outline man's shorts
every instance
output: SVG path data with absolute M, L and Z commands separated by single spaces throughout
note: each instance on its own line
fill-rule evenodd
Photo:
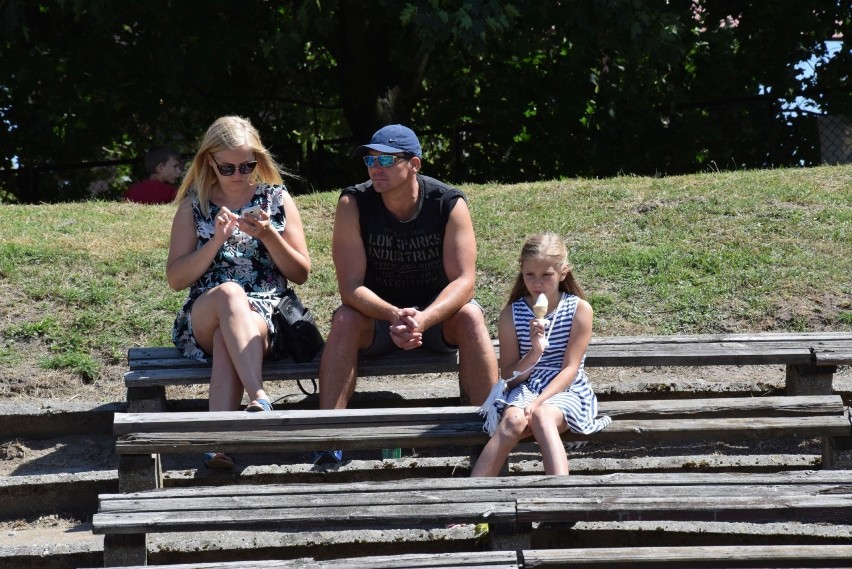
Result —
M 373 356 L 386 354 L 401 349 L 392 341 L 389 329 L 390 325 L 389 321 L 379 320 L 375 320 L 374 333 L 374 339 L 371 345 L 367 348 L 359 352 L 359 355 L 368 356 Z M 439 323 L 424 331 L 422 339 L 422 347 L 430 351 L 440 353 L 449 353 L 458 351 L 458 346 L 454 346 L 447 343 L 443 337 L 443 323 Z M 469 302 L 474 305 L 484 312 L 480 304 L 474 298 Z

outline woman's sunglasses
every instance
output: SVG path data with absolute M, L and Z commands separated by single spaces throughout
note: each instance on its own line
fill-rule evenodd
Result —
M 246 175 L 252 173 L 255 169 L 257 165 L 257 161 L 250 161 L 242 163 L 236 166 L 232 164 L 219 164 L 214 157 L 211 153 L 211 156 L 219 172 L 223 176 L 232 176 L 237 169 L 241 174 Z

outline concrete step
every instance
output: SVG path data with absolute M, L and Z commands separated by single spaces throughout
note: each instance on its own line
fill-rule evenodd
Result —
M 8 454 L 33 452 L 33 460 L 11 460 L 0 481 L 0 568 L 96 567 L 102 565 L 102 538 L 91 534 L 89 522 L 97 506 L 97 494 L 117 492 L 116 458 L 112 450 L 112 413 L 125 410 L 124 403 L 44 402 L 35 403 L 0 401 L 0 449 Z M 272 456 L 237 455 L 237 469 L 229 473 L 209 471 L 201 467 L 201 456 L 171 456 L 164 459 L 166 485 L 175 486 L 210 484 L 347 481 L 354 480 L 467 476 L 469 465 L 463 449 L 450 449 L 442 453 L 403 449 L 404 457 L 397 461 L 378 461 L 377 451 L 347 454 L 347 462 L 337 467 L 312 467 L 307 453 Z M 249 558 L 341 557 L 370 554 L 393 554 L 408 548 L 413 552 L 474 549 L 479 546 L 471 534 L 385 535 L 381 531 L 367 539 L 362 535 L 279 534 L 151 536 L 151 563 L 162 563 Z M 642 471 L 720 470 L 767 471 L 815 468 L 821 453 L 816 441 L 790 441 L 785 445 L 774 445 L 764 440 L 739 443 L 714 443 L 621 447 L 592 444 L 569 452 L 572 474 Z M 598 546 L 616 543 L 648 544 L 662 535 L 675 544 L 768 542 L 774 539 L 814 542 L 836 542 L 835 528 L 787 525 L 780 527 L 739 527 L 735 524 L 667 527 L 665 532 L 657 531 L 661 524 L 623 526 L 579 524 L 569 539 L 578 546 Z M 595 384 L 600 398 L 651 398 L 666 393 L 674 397 L 723 396 L 748 393 L 765 395 L 773 386 L 741 380 L 720 385 L 715 379 L 691 380 L 687 383 L 658 380 L 650 373 L 641 381 L 621 382 L 616 378 Z M 456 404 L 453 381 L 445 381 L 442 387 L 394 389 L 356 394 L 352 407 L 410 404 Z M 533 444 L 514 452 L 510 470 L 513 474 L 542 473 L 539 453 Z M 316 397 L 297 394 L 281 400 L 277 408 L 316 408 Z M 206 410 L 204 400 L 171 401 L 175 410 Z M 565 536 L 550 537 L 557 542 L 565 543 Z

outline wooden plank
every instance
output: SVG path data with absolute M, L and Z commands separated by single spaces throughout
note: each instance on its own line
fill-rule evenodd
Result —
M 593 336 L 590 341 L 590 346 L 626 346 L 656 344 L 697 344 L 734 343 L 758 345 L 766 343 L 802 345 L 809 346 L 822 344 L 839 346 L 852 344 L 852 332 L 774 333 L 773 332 L 757 333 L 711 334 L 679 335 L 627 336 Z M 128 349 L 128 360 L 130 364 L 150 359 L 185 359 L 175 347 L 132 347 Z M 499 341 L 493 340 L 494 347 L 499 349 Z
M 688 496 L 644 498 L 640 497 L 574 498 L 557 502 L 544 499 L 522 499 L 517 501 L 517 511 L 514 504 L 455 502 L 441 504 L 345 506 L 316 507 L 306 510 L 296 508 L 266 509 L 251 507 L 240 510 L 177 510 L 151 512 L 99 513 L 93 516 L 93 534 L 127 534 L 202 531 L 326 531 L 362 528 L 378 529 L 442 527 L 450 523 L 485 523 L 506 524 L 530 522 L 609 521 L 713 521 L 763 523 L 772 522 L 840 523 L 845 524 L 852 522 L 852 497 L 845 495 L 800 496 L 796 495 L 762 496 L 704 496 L 697 494 Z
M 785 396 L 703 398 L 624 401 L 603 401 L 598 404 L 599 412 L 615 418 L 669 418 L 703 416 L 710 417 L 731 417 L 751 415 L 792 416 L 827 415 L 842 415 L 845 409 L 841 395 L 812 395 L 795 397 Z
M 622 521 L 680 521 L 745 522 L 760 523 L 793 521 L 808 523 L 852 523 L 852 495 L 837 495 L 803 496 L 787 494 L 772 496 L 707 496 L 697 492 L 693 495 L 672 497 L 664 495 L 649 497 L 608 497 L 604 500 L 597 498 L 564 497 L 558 501 L 543 498 L 518 500 L 518 522 Z
M 327 566 L 325 561 L 321 562 L 317 562 L 312 558 L 300 558 L 296 559 L 276 560 L 251 560 L 208 562 L 171 564 L 164 566 L 168 569 L 287 569 L 323 569 Z M 144 565 L 138 565 L 128 566 L 120 565 L 125 569 L 146 569 L 152 566 Z
M 373 556 L 338 559 L 325 559 L 319 562 L 311 558 L 304 558 L 289 560 L 245 560 L 226 562 L 189 563 L 168 565 L 168 569 L 270 569 L 274 568 L 291 569 L 331 569 L 335 568 L 348 569 L 447 569 L 454 568 L 477 569 L 518 569 L 518 554 L 513 551 L 476 551 L 469 552 L 434 553 L 426 554 L 403 554 L 388 556 Z M 141 569 L 141 565 L 125 569 Z
M 435 422 L 458 423 L 482 421 L 475 406 L 324 410 L 290 410 L 248 414 L 243 411 L 213 412 L 114 413 L 114 433 L 118 435 L 158 431 L 184 431 L 190 428 L 195 431 L 248 430 L 268 429 L 318 425 L 345 427 L 367 423 L 377 425 L 402 423 Z M 608 401 L 599 403 L 599 412 L 617 418 L 667 418 L 769 416 L 785 417 L 823 415 L 843 415 L 845 409 L 841 395 L 819 395 L 815 396 L 787 396 L 626 401 Z
M 644 421 L 639 419 L 619 419 L 601 432 L 590 435 L 565 434 L 563 440 L 623 441 L 628 440 L 654 441 L 677 440 L 710 440 L 769 439 L 790 436 L 804 437 L 823 436 L 850 436 L 850 426 L 845 417 L 838 416 L 830 417 L 777 417 L 723 418 L 719 419 L 709 418 L 674 419 Z
M 224 530 L 296 530 L 365 527 L 440 527 L 446 523 L 504 523 L 544 521 L 656 519 L 661 520 L 724 521 L 852 521 L 852 486 L 848 485 L 850 473 L 845 473 L 844 483 L 749 484 L 762 477 L 739 476 L 740 484 L 718 484 L 716 480 L 700 484 L 677 485 L 670 480 L 668 484 L 598 485 L 570 485 L 566 477 L 521 477 L 493 479 L 482 485 L 468 478 L 421 489 L 395 483 L 362 483 L 363 491 L 334 491 L 334 500 L 329 499 L 327 486 L 349 486 L 353 485 L 278 485 L 256 486 L 249 493 L 242 487 L 175 489 L 100 497 L 100 510 L 93 520 L 94 533 L 126 533 L 209 530 L 213 527 Z M 633 481 L 654 478 L 635 474 Z
M 442 492 L 462 492 L 481 491 L 490 493 L 530 491 L 535 496 L 544 496 L 559 492 L 571 492 L 592 489 L 597 493 L 607 488 L 635 487 L 645 490 L 660 487 L 738 487 L 742 486 L 804 488 L 852 487 L 852 471 L 836 470 L 813 470 L 764 473 L 697 472 L 681 473 L 617 473 L 601 475 L 546 476 L 542 475 L 471 478 L 441 478 L 429 479 L 427 496 L 434 496 Z M 163 490 L 146 491 L 123 494 L 101 494 L 99 498 L 101 509 L 110 510 L 125 507 L 141 507 L 144 502 L 187 498 L 198 499 L 202 504 L 218 503 L 236 496 L 255 500 L 261 505 L 278 496 L 290 498 L 304 495 L 326 502 L 336 502 L 354 494 L 372 494 L 376 496 L 412 492 L 411 480 L 391 480 L 384 481 L 346 482 L 330 484 L 302 483 L 253 485 L 251 494 L 245 493 L 245 486 L 218 486 L 176 487 Z
M 763 343 L 758 346 L 732 343 L 698 344 L 657 343 L 636 345 L 591 345 L 587 351 L 586 363 L 587 367 L 717 365 L 791 364 L 808 364 L 812 362 L 812 351 L 808 345 L 797 346 Z M 359 375 L 366 376 L 399 373 L 448 372 L 457 370 L 457 354 L 437 354 L 423 350 L 412 353 L 393 353 L 383 357 L 363 359 L 359 361 Z M 199 370 L 209 370 L 210 365 L 181 357 L 164 359 L 131 360 L 131 370 L 125 378 L 145 386 L 144 381 L 155 381 L 171 377 L 175 379 L 198 379 L 203 377 Z M 270 378 L 301 378 L 316 377 L 320 360 L 306 363 L 296 363 L 289 360 L 267 361 L 263 367 L 264 376 Z M 171 369 L 172 376 L 166 373 Z
M 342 450 L 376 449 L 394 447 L 415 447 L 468 446 L 486 443 L 488 438 L 479 424 L 444 425 L 392 426 L 383 428 L 369 427 L 359 429 L 317 428 L 298 430 L 195 432 L 152 433 L 123 435 L 116 440 L 116 452 L 120 454 L 171 453 L 195 453 L 215 450 L 231 453 L 295 452 L 320 448 L 331 448 Z
M 782 364 L 786 365 L 811 363 L 812 355 L 809 346 L 798 346 L 763 344 L 759 346 L 728 343 L 718 344 L 687 344 L 662 343 L 632 346 L 628 350 L 620 346 L 588 347 L 585 366 L 592 367 L 676 366 L 750 365 Z
M 435 366 L 438 372 L 443 371 L 456 370 L 458 366 L 458 357 L 456 353 L 441 353 L 419 350 L 415 352 L 394 352 L 378 357 L 364 357 L 359 359 L 359 374 L 366 376 L 374 370 L 384 373 L 386 369 L 395 370 L 405 370 L 415 366 Z M 165 368 L 210 369 L 210 364 L 183 357 L 176 348 L 136 348 L 131 351 L 128 361 L 130 369 L 134 371 L 155 370 Z M 320 355 L 318 354 L 312 362 L 297 363 L 288 358 L 277 360 L 269 360 L 264 363 L 264 373 L 270 375 L 315 374 L 319 367 Z M 314 375 L 307 375 L 304 377 L 317 377 Z
M 747 334 L 667 336 L 608 337 L 592 338 L 587 355 L 586 365 L 590 367 L 615 366 L 751 365 L 770 364 L 801 365 L 813 363 L 815 356 L 818 365 L 840 365 L 852 363 L 852 333 L 778 334 Z M 174 348 L 132 348 L 127 352 L 130 371 L 124 376 L 127 385 L 149 386 L 205 383 L 209 381 L 209 365 L 185 358 Z M 412 353 L 395 353 L 376 358 L 364 358 L 359 363 L 359 375 L 364 377 L 397 374 L 457 371 L 457 354 L 437 354 L 425 351 Z M 290 360 L 269 361 L 264 366 L 264 379 L 297 379 L 314 378 L 318 375 L 319 356 L 312 362 L 298 365 Z M 494 347 L 499 353 L 499 345 L 495 340 Z
M 657 335 L 635 336 L 593 336 L 590 342 L 591 345 L 620 345 L 662 343 L 680 343 L 684 344 L 699 343 L 734 342 L 753 343 L 770 342 L 768 343 L 782 342 L 802 344 L 825 341 L 852 341 L 852 332 L 806 332 L 802 333 L 794 332 L 761 332 L 757 333 L 694 334 L 690 335 Z
M 432 504 L 365 506 L 361 505 L 352 507 L 337 505 L 312 507 L 309 511 L 299 508 L 259 508 L 254 501 L 251 506 L 240 509 L 221 509 L 198 510 L 177 509 L 168 511 L 99 513 L 94 515 L 92 530 L 94 534 L 126 534 L 217 530 L 222 531 L 298 531 L 343 530 L 355 528 L 391 529 L 398 528 L 443 527 L 450 523 L 512 523 L 516 516 L 514 503 L 473 502 Z
M 460 422 L 481 420 L 476 406 L 449 406 L 441 407 L 343 409 L 339 410 L 283 410 L 259 413 L 247 413 L 243 411 L 208 412 L 119 413 L 114 413 L 114 433 L 119 435 L 131 432 L 186 430 L 188 426 L 196 430 L 253 429 L 268 429 L 292 426 L 324 425 L 345 427 L 351 424 L 362 424 L 366 422 L 386 423 L 430 421 L 437 422 Z M 833 406 L 834 397 L 824 402 Z
M 130 512 L 205 512 L 253 509 L 275 511 L 288 509 L 298 510 L 307 515 L 322 517 L 334 509 L 377 508 L 388 506 L 422 507 L 429 508 L 433 506 L 450 507 L 465 504 L 487 505 L 510 504 L 520 500 L 540 500 L 549 508 L 559 508 L 548 504 L 563 502 L 567 503 L 610 502 L 617 500 L 634 500 L 640 503 L 663 499 L 670 500 L 693 497 L 739 499 L 771 501 L 787 496 L 802 497 L 841 496 L 852 497 L 852 489 L 835 484 L 761 485 L 748 484 L 732 485 L 663 485 L 648 487 L 632 485 L 593 487 L 550 488 L 546 494 L 539 488 L 525 486 L 521 483 L 488 488 L 464 487 L 436 489 L 388 488 L 375 488 L 359 492 L 337 493 L 332 505 L 328 500 L 328 496 L 310 492 L 265 493 L 261 502 L 243 487 L 232 487 L 231 493 L 220 493 L 214 501 L 202 501 L 198 496 L 161 490 L 144 498 L 112 498 L 101 503 L 100 512 L 111 514 Z
M 373 358 L 359 362 L 359 376 L 364 377 L 432 373 L 457 372 L 458 366 L 456 354 L 434 354 L 425 351 L 409 358 L 397 357 Z M 136 386 L 187 385 L 209 383 L 210 366 L 203 364 L 199 366 L 194 363 L 190 366 L 178 361 L 177 365 L 161 364 L 167 366 L 148 369 L 135 369 L 124 374 L 124 384 Z M 288 380 L 314 378 L 318 376 L 318 361 L 303 364 L 285 360 L 264 363 L 263 374 L 265 380 Z
M 359 569 L 424 569 L 431 568 L 438 569 L 442 568 L 491 569 L 515 569 L 519 568 L 518 559 L 518 553 L 511 551 L 474 551 L 472 552 L 436 553 L 424 554 L 405 554 L 389 556 L 374 556 L 321 561 L 324 568 Z
M 819 485 L 852 486 L 852 470 L 798 470 L 766 473 L 716 472 L 702 472 L 640 473 L 622 472 L 599 475 L 548 476 L 542 475 L 469 478 L 429 478 L 429 491 L 482 489 L 495 492 L 505 488 L 528 488 L 542 495 L 563 489 L 637 486 L 644 488 L 663 486 L 734 486 L 741 485 L 794 487 Z M 308 494 L 324 496 L 324 500 L 335 501 L 344 495 L 355 493 L 384 494 L 390 492 L 411 491 L 411 480 L 347 482 L 328 484 L 302 483 L 252 485 L 251 496 L 263 504 L 268 496 Z M 98 499 L 102 508 L 111 508 L 113 504 L 128 500 L 138 503 L 170 496 L 177 498 L 194 497 L 206 502 L 217 502 L 222 498 L 245 492 L 244 486 L 199 486 L 195 487 L 178 487 L 161 490 L 116 494 L 101 494 Z
M 245 560 L 226 562 L 190 563 L 173 565 L 168 565 L 168 569 L 270 569 L 274 568 L 291 569 L 429 569 L 518 569 L 517 552 L 479 551 L 424 554 L 404 554 L 389 556 L 376 556 L 340 559 L 325 559 L 319 562 L 309 558 L 290 560 Z M 145 566 L 132 566 L 124 569 L 141 569 Z
M 636 566 L 661 567 L 685 567 L 708 566 L 708 562 L 714 562 L 713 566 L 734 568 L 743 567 L 796 567 L 815 566 L 814 561 L 818 559 L 820 567 L 846 567 L 852 565 L 852 545 L 817 544 L 813 545 L 763 545 L 648 547 L 545 549 L 524 550 L 521 554 L 524 569 L 575 567 L 615 568 Z
M 852 347 L 847 347 L 843 348 L 836 348 L 825 349 L 821 348 L 814 351 L 815 363 L 819 366 L 829 366 L 852 365 Z
M 388 445 L 418 447 L 481 444 L 488 441 L 475 407 L 459 407 L 368 409 L 326 411 L 278 411 L 256 414 L 241 412 L 115 414 L 116 451 L 121 455 L 197 452 L 215 447 L 223 452 L 283 452 L 328 447 L 344 450 L 384 448 Z M 852 436 L 852 429 L 840 396 L 801 396 L 797 397 L 731 398 L 695 400 L 609 402 L 600 409 L 615 416 L 614 422 L 604 431 L 590 435 L 563 434 L 565 440 L 609 441 L 772 438 L 788 436 Z
M 318 448 L 331 448 L 342 450 L 376 449 L 391 447 L 406 447 L 467 446 L 487 443 L 488 438 L 478 423 L 439 424 L 421 424 L 351 427 L 346 429 L 318 427 L 313 428 L 237 431 L 146 433 L 122 435 L 116 439 L 116 453 L 121 454 L 174 453 L 194 453 L 214 450 L 235 453 L 293 452 Z M 788 436 L 810 437 L 817 436 L 850 436 L 850 425 L 846 417 L 770 418 L 678 419 L 652 420 L 626 419 L 616 421 L 603 431 L 592 435 L 564 434 L 563 440 L 625 441 L 773 439 Z

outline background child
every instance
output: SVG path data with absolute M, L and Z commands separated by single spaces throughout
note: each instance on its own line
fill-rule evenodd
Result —
M 175 184 L 181 173 L 181 156 L 175 149 L 164 146 L 154 146 L 145 154 L 145 168 L 149 175 L 148 179 L 138 182 L 130 187 L 125 195 L 127 200 L 139 203 L 152 204 L 162 204 L 171 203 L 175 198 L 177 191 Z
M 585 353 L 591 337 L 593 312 L 567 261 L 567 250 L 561 238 L 551 233 L 530 236 L 524 244 L 519 260 L 520 269 L 507 304 L 500 313 L 499 328 L 501 377 L 511 376 L 503 386 L 498 385 L 480 411 L 492 420 L 485 423 L 491 437 L 473 468 L 472 476 L 493 476 L 498 474 L 509 453 L 522 438 L 533 435 L 541 450 L 545 473 L 567 475 L 569 471 L 567 456 L 560 434 L 567 429 L 584 434 L 600 431 L 612 422 L 609 416 L 597 417 L 597 400 L 584 370 Z M 532 308 L 540 294 L 546 295 L 548 307 L 546 318 L 535 318 Z M 495 419 L 503 413 L 498 426 Z

